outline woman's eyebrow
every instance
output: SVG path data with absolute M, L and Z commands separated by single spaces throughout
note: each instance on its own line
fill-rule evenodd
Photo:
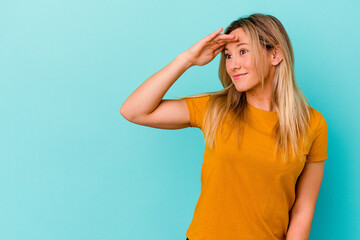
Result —
M 241 45 L 248 45 L 248 43 L 239 43 L 237 46 L 237 47 Z M 226 47 L 224 50 L 228 50 Z

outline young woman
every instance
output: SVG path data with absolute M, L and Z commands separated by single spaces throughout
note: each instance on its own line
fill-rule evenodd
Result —
M 324 171 L 324 162 L 327 158 L 327 124 L 321 113 L 312 108 L 299 88 L 295 79 L 293 50 L 288 36 L 283 26 L 278 19 L 270 15 L 254 14 L 234 21 L 226 29 L 224 35 L 221 28 L 199 41 L 186 51 L 177 56 L 171 63 L 148 79 L 129 96 L 120 109 L 121 114 L 128 120 L 134 123 L 156 128 L 177 129 L 188 127 L 197 127 L 203 131 L 206 143 L 201 176 L 201 192 L 195 209 L 193 218 L 186 235 L 189 240 L 282 239 L 308 239 L 316 203 Z M 219 77 L 224 89 L 182 98 L 178 100 L 167 100 L 162 98 L 175 81 L 189 68 L 195 65 L 202 66 L 213 60 L 221 52 Z

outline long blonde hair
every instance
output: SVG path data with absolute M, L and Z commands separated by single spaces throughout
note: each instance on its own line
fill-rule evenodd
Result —
M 228 34 L 238 28 L 242 28 L 248 37 L 250 46 L 252 51 L 248 52 L 251 54 L 253 66 L 257 72 L 263 87 L 264 87 L 264 73 L 263 69 L 265 60 L 262 56 L 261 51 L 261 47 L 270 50 L 275 49 L 281 53 L 282 60 L 279 64 L 275 66 L 275 73 L 273 81 L 271 103 L 278 115 L 277 122 L 273 129 L 273 133 L 276 140 L 276 145 L 275 154 L 281 153 L 283 162 L 286 162 L 290 148 L 293 158 L 303 153 L 300 144 L 308 141 L 306 132 L 309 127 L 310 115 L 310 104 L 296 82 L 294 70 L 294 58 L 292 46 L 287 33 L 283 26 L 278 19 L 273 16 L 256 13 L 249 16 L 240 18 L 232 22 L 226 29 L 224 34 Z M 221 133 L 224 120 L 228 113 L 233 113 L 231 123 L 237 131 L 237 136 L 242 135 L 243 131 L 244 123 L 249 122 L 247 103 L 245 92 L 238 92 L 226 70 L 224 50 L 221 53 L 219 69 L 219 78 L 224 88 L 219 91 L 194 95 L 191 97 L 210 95 L 207 109 L 203 121 L 203 127 L 204 135 L 207 145 L 212 149 L 216 144 L 216 133 L 219 126 Z M 305 158 L 300 158 L 302 162 Z

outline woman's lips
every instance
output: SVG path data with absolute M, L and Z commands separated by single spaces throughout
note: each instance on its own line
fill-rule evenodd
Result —
M 232 76 L 235 78 L 233 79 L 238 79 L 243 77 L 243 76 L 247 74 L 247 73 L 243 74 L 239 74 Z

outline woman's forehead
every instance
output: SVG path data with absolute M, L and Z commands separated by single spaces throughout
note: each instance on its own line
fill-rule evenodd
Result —
M 246 33 L 243 28 L 239 28 L 235 29 L 228 34 L 232 35 L 236 35 L 240 37 L 245 39 L 246 38 L 247 40 L 247 36 Z
M 228 33 L 231 35 L 239 36 L 237 41 L 228 42 L 225 46 L 225 51 L 228 48 L 239 47 L 237 46 L 244 45 L 249 45 L 249 42 L 247 36 L 245 32 L 242 28 L 238 28 Z

